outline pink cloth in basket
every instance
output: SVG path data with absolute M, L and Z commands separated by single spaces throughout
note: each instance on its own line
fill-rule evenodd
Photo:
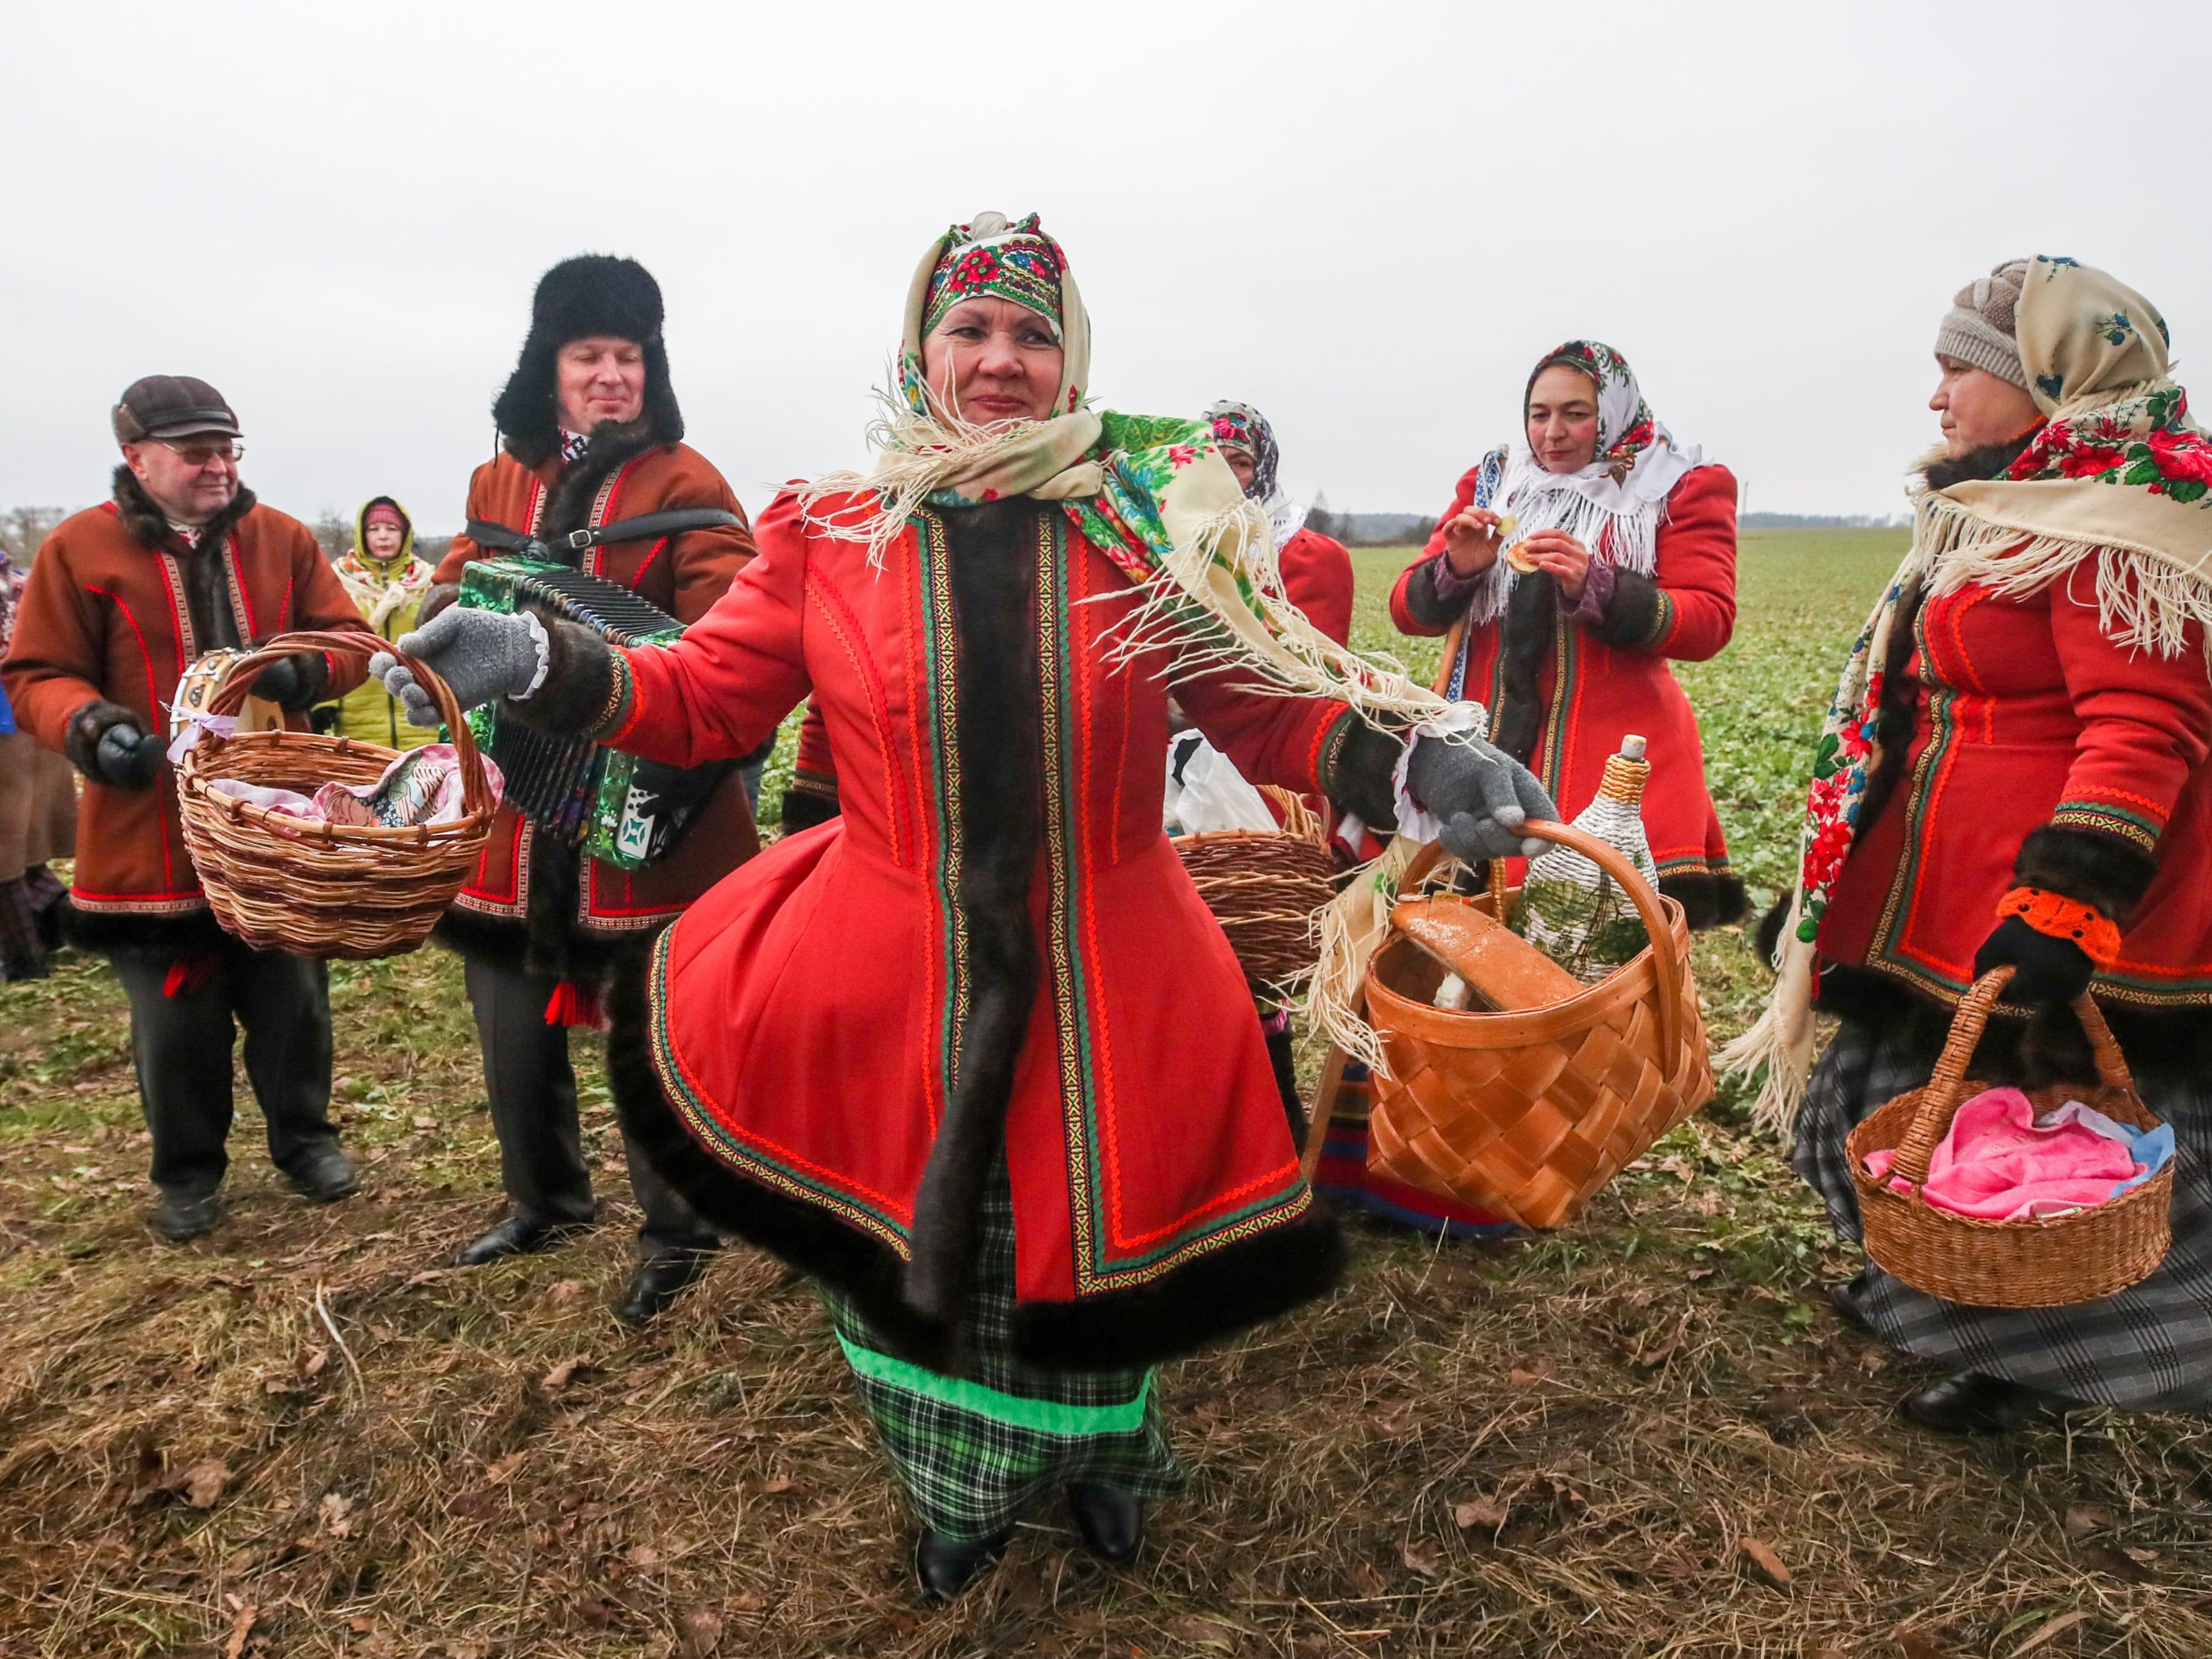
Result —
M 2082 1119 L 2098 1116 L 2078 1103 L 2069 1103 L 2039 1125 L 2032 1101 L 2018 1088 L 1991 1088 L 1962 1104 L 1932 1157 L 1923 1194 L 1929 1206 L 1980 1219 L 1997 1220 L 2031 1219 L 2102 1203 L 2148 1167 L 2135 1159 L 2129 1141 L 2112 1138 Z M 1885 1148 L 1868 1156 L 1867 1172 L 1879 1179 L 1888 1174 L 1895 1153 Z M 1889 1179 L 1890 1190 L 1909 1195 L 1912 1188 L 1900 1177 Z

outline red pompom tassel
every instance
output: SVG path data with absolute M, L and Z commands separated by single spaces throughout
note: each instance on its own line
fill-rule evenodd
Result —
M 567 980 L 559 981 L 545 1008 L 544 1020 L 550 1026 L 605 1029 L 605 1020 L 598 993 L 591 988 Z

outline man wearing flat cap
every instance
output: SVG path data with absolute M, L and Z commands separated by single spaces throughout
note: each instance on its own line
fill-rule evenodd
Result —
M 18 723 L 83 773 L 74 887 L 62 923 L 75 944 L 108 954 L 130 1001 L 133 1057 L 152 1143 L 156 1232 L 179 1242 L 216 1226 L 233 1110 L 233 1032 L 244 1028 L 244 1064 L 264 1116 L 272 1161 L 301 1196 L 324 1202 L 353 1193 L 359 1180 L 327 1117 L 332 1044 L 324 964 L 250 948 L 218 929 L 181 837 L 174 775 L 167 755 L 166 711 L 188 666 L 209 651 L 247 648 L 297 629 L 364 629 L 348 596 L 304 524 L 260 503 L 240 481 L 240 431 L 234 411 L 212 385 L 191 377 L 151 375 L 132 384 L 111 414 L 121 455 L 111 500 L 67 518 L 43 542 L 32 566 L 3 673 Z M 310 705 L 360 682 L 363 658 L 301 652 L 264 670 L 257 691 L 301 730 Z

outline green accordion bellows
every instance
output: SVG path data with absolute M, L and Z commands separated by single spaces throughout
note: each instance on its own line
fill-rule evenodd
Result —
M 501 717 L 497 703 L 471 710 L 466 717 L 480 748 L 501 767 L 508 800 L 542 832 L 619 869 L 638 870 L 665 857 L 729 769 L 726 762 L 688 769 L 639 759 L 581 738 L 556 736 Z M 682 636 L 684 625 L 627 588 L 562 565 L 504 558 L 472 561 L 465 567 L 459 603 L 507 615 L 528 607 L 589 628 L 614 646 L 664 646 Z

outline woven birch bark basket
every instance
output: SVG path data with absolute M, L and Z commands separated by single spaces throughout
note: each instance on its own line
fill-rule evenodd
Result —
M 345 737 L 281 730 L 223 736 L 207 731 L 184 755 L 178 771 L 178 791 L 185 843 L 220 926 L 251 947 L 319 958 L 371 959 L 409 952 L 422 943 L 477 866 L 495 808 L 480 754 L 450 688 L 422 663 L 402 657 L 436 701 L 460 760 L 464 814 L 451 822 L 398 827 L 343 826 L 292 819 L 209 788 L 221 778 L 311 794 L 324 783 L 373 784 L 399 754 L 394 749 Z M 374 636 L 342 632 L 303 632 L 278 636 L 234 663 L 208 708 L 211 715 L 236 715 L 263 668 L 297 651 L 317 651 L 364 657 L 389 646 Z
M 1404 1183 L 1500 1213 L 1532 1229 L 1565 1226 L 1621 1169 L 1712 1098 L 1713 1086 L 1705 1024 L 1690 967 L 1690 933 L 1680 904 L 1660 896 L 1613 847 L 1565 825 L 1531 820 L 1527 833 L 1581 851 L 1607 872 L 1634 903 L 1650 942 L 1635 958 L 1580 994 L 1544 1008 L 1506 1012 L 1453 1010 L 1432 1005 L 1444 967 L 1395 931 L 1370 960 L 1364 988 L 1367 1015 L 1381 1038 L 1390 1075 L 1373 1080 L 1369 1166 Z M 1495 863 L 1490 893 L 1458 900 L 1507 919 L 1520 890 L 1505 890 Z M 1444 857 L 1434 845 L 1417 857 L 1402 887 L 1410 893 Z
M 1864 1247 L 1875 1263 L 1905 1284 L 1939 1299 L 1975 1306 L 2021 1308 L 2069 1305 L 2107 1296 L 2148 1277 L 2170 1250 L 2174 1163 L 2118 1198 L 2059 1216 L 2016 1220 L 1987 1220 L 1929 1205 L 1921 1193 L 1934 1152 L 1947 1134 L 1960 1105 L 1984 1085 L 1968 1081 L 1966 1072 L 1993 1006 L 2014 971 L 2005 966 L 1978 980 L 1957 1008 L 1945 1048 L 1929 1085 L 1894 1098 L 1854 1126 L 1846 1141 L 1846 1159 L 1859 1202 Z M 2028 1093 L 2038 1115 L 2077 1099 L 2115 1121 L 2148 1130 L 2160 1122 L 2142 1100 L 2116 1041 L 2094 1002 L 2085 994 L 2072 1005 L 2093 1047 L 2098 1084 L 2060 1084 Z M 1896 1153 L 1887 1179 L 1877 1180 L 1866 1169 L 1866 1157 L 1885 1148 Z M 1892 1190 L 1887 1178 L 1906 1181 L 1910 1194 Z

